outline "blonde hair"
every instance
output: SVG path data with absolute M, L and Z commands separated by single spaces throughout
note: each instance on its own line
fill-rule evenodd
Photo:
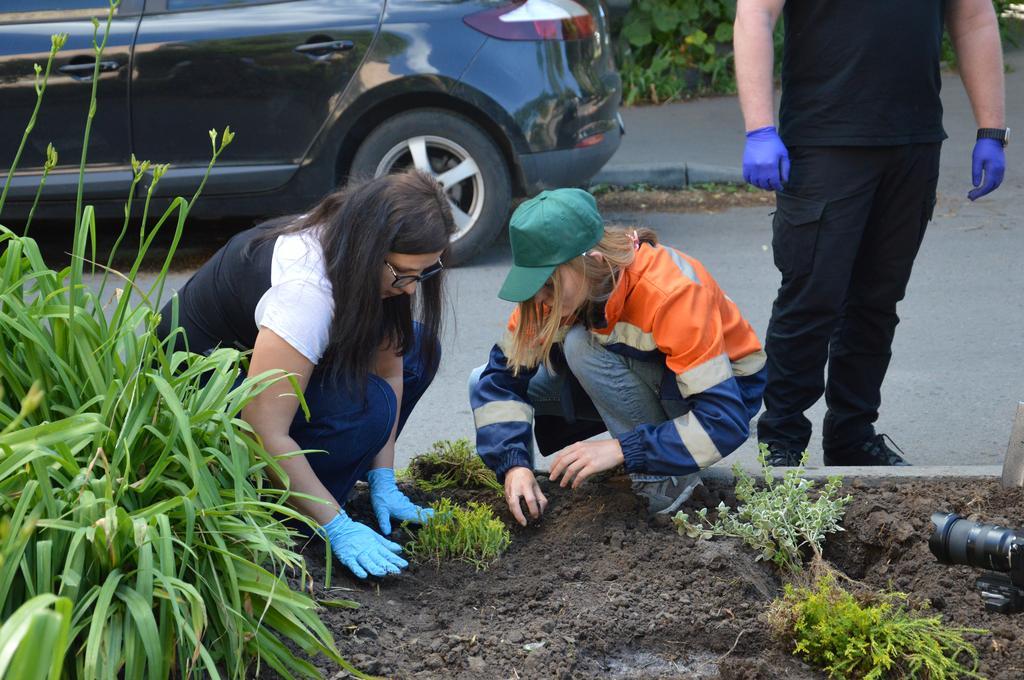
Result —
M 587 323 L 590 317 L 605 304 L 618 284 L 623 270 L 632 265 L 639 242 L 658 243 L 657 235 L 653 230 L 642 228 L 605 227 L 601 241 L 586 253 L 558 266 L 551 278 L 553 288 L 551 306 L 542 305 L 532 298 L 518 304 L 519 320 L 504 349 L 508 364 L 514 375 L 523 369 L 533 369 L 542 363 L 551 371 L 550 353 L 554 344 L 560 342 L 568 328 L 579 322 Z M 581 276 L 586 294 L 585 302 L 576 309 L 567 309 L 565 305 L 565 293 L 559 273 L 567 270 Z M 601 252 L 603 259 L 589 257 L 592 252 Z

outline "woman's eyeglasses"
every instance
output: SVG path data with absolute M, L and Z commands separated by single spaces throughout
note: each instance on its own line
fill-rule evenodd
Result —
M 418 283 L 428 279 L 438 274 L 444 269 L 442 261 L 439 259 L 435 264 L 425 269 L 419 275 L 399 275 L 391 264 L 386 261 L 384 262 L 394 277 L 394 279 L 391 285 L 395 288 L 402 288 L 407 286 L 412 283 Z

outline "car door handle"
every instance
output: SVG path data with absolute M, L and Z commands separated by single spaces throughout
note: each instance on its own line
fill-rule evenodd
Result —
M 350 40 L 337 40 L 331 41 L 305 43 L 294 48 L 295 52 L 308 56 L 315 59 L 321 59 L 333 53 L 349 51 L 354 48 L 354 43 Z
M 58 71 L 77 79 L 90 79 L 96 67 L 96 61 L 88 61 L 90 62 L 68 64 L 58 68 Z M 105 60 L 99 62 L 99 72 L 113 72 L 119 70 L 123 64 L 113 60 Z

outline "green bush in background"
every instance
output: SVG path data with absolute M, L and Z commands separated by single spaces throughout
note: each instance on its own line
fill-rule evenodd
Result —
M 617 60 L 623 80 L 624 104 L 661 103 L 700 95 L 735 93 L 736 87 L 732 43 L 737 0 L 633 0 L 628 13 L 613 28 Z M 1021 4 L 1005 0 L 992 0 L 998 15 L 1004 47 L 1019 43 L 1021 17 L 1013 10 Z M 943 44 L 943 60 L 955 68 L 955 55 L 947 35 Z M 775 31 L 776 53 L 781 50 L 783 29 L 781 19 Z M 781 60 L 777 58 L 774 63 L 777 71 Z
M 699 94 L 736 92 L 732 50 L 733 26 L 736 8 L 736 0 L 634 0 L 619 29 L 616 42 L 618 62 L 623 80 L 625 105 L 643 102 L 661 103 Z

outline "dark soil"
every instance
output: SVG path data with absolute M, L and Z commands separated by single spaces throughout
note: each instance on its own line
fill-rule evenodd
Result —
M 706 188 L 693 188 L 669 190 L 648 188 L 643 190 L 621 189 L 614 189 L 598 194 L 597 198 L 600 209 L 604 212 L 670 212 L 693 213 L 713 213 L 734 208 L 773 206 L 775 202 L 774 192 L 758 190 L 745 186 L 723 185 L 711 185 Z
M 762 614 L 781 590 L 781 579 L 773 567 L 754 560 L 754 554 L 734 540 L 696 541 L 679 535 L 666 519 L 651 522 L 623 476 L 571 492 L 540 481 L 551 505 L 541 523 L 524 529 L 514 524 L 512 545 L 504 557 L 483 572 L 461 563 L 413 565 L 400 576 L 369 582 L 357 581 L 336 565 L 333 590 L 324 597 L 356 599 L 360 610 L 324 610 L 323 615 L 345 656 L 367 672 L 392 678 L 823 678 L 798 660 L 769 631 Z M 1002 491 L 994 481 L 907 481 L 869 485 L 853 479 L 849 489 L 855 497 L 846 515 L 846 532 L 830 538 L 825 556 L 843 571 L 875 588 L 896 588 L 928 602 L 952 625 L 986 628 L 992 633 L 972 638 L 982 656 L 981 671 L 990 678 L 1019 680 L 1024 674 L 1024 613 L 1015 617 L 986 613 L 972 586 L 976 570 L 938 565 L 927 549 L 931 512 L 948 509 L 976 519 L 1016 526 L 1024 525 L 1024 490 Z M 713 481 L 689 506 L 733 501 L 729 488 Z M 306 549 L 314 579 L 323 584 L 324 564 L 322 543 Z M 352 502 L 353 514 L 374 526 L 364 493 Z M 494 500 L 494 508 L 512 526 L 504 501 Z M 324 666 L 324 678 L 347 677 L 343 672 Z M 430 496 L 414 490 L 409 493 L 422 503 Z

